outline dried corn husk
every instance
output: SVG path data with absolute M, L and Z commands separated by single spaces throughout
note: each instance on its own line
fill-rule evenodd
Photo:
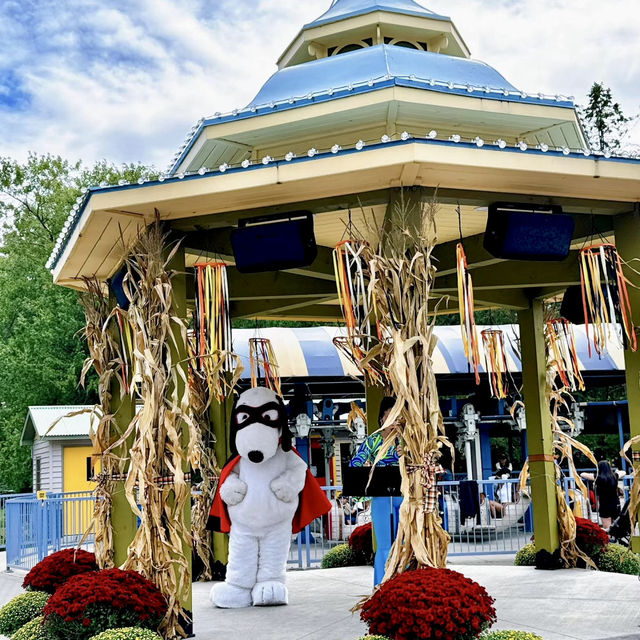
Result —
M 628 456 L 629 450 L 633 447 L 640 446 L 640 435 L 636 435 L 626 442 L 620 453 L 631 463 L 634 470 L 634 478 L 630 493 L 629 514 L 631 525 L 631 531 L 634 531 L 638 523 L 638 518 L 640 511 L 640 460 L 637 451 L 633 451 L 631 460 Z

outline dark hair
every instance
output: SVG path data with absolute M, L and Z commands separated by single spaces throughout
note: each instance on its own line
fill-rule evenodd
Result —
M 609 487 L 617 486 L 618 481 L 608 461 L 606 460 L 601 460 L 598 464 L 598 472 L 596 480 L 596 486 L 600 486 Z
M 382 425 L 382 419 L 385 413 L 389 410 L 393 408 L 396 402 L 396 398 L 389 396 L 385 396 L 382 400 L 380 405 L 378 417 L 378 421 L 381 427 Z

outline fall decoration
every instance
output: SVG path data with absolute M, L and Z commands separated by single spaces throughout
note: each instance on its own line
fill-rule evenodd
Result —
M 487 329 L 481 332 L 490 389 L 492 396 L 499 399 L 507 398 L 508 390 L 507 378 L 508 370 L 503 330 Z
M 546 339 L 549 351 L 549 366 L 554 369 L 561 382 L 562 386 L 570 391 L 584 390 L 585 386 L 580 370 L 572 325 L 565 318 L 556 318 L 545 323 Z
M 8 636 L 12 636 L 15 632 L 29 622 L 41 615 L 50 595 L 41 591 L 30 591 L 16 596 L 0 609 L 0 634 Z
M 52 594 L 72 576 L 98 570 L 95 554 L 79 549 L 64 549 L 48 556 L 39 562 L 28 572 L 23 581 L 22 586 L 28 590 L 37 590 Z
M 276 392 L 280 396 L 282 396 L 277 360 L 270 340 L 263 338 L 250 338 L 249 345 L 251 376 L 251 385 L 254 387 L 261 385 Z
M 602 552 L 605 547 L 609 544 L 609 537 L 605 530 L 596 523 L 584 518 L 575 517 L 576 527 L 576 543 L 580 550 L 593 559 Z
M 426 568 L 405 572 L 385 581 L 363 605 L 360 615 L 369 628 L 369 633 L 382 635 L 397 640 L 429 640 L 441 638 L 448 640 L 471 640 L 477 637 L 497 619 L 492 599 L 482 586 L 459 573 L 445 568 Z
M 103 631 L 116 627 L 136 626 L 156 630 L 167 611 L 167 604 L 164 597 L 153 584 L 134 571 L 125 571 L 115 568 L 73 576 L 49 599 L 43 611 L 45 628 L 54 640 L 85 640 Z
M 353 530 L 348 539 L 349 546 L 360 561 L 359 564 L 372 564 L 374 555 L 373 544 L 372 523 L 370 522 L 365 524 L 358 526 Z
M 479 367 L 480 361 L 477 331 L 475 321 L 475 309 L 472 280 L 462 242 L 459 242 L 456 247 L 457 280 L 458 284 L 458 298 L 461 332 L 465 355 L 469 364 L 474 371 L 476 384 L 480 383 Z

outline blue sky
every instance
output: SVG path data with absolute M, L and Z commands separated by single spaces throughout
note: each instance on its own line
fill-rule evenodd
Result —
M 326 11 L 331 0 L 23 0 L 0 0 L 0 154 L 23 160 L 28 151 L 56 154 L 89 162 L 103 158 L 117 163 L 139 161 L 165 168 L 186 133 L 200 117 L 246 105 L 275 68 L 275 61 L 302 25 Z M 429 9 L 452 17 L 475 58 L 492 65 L 517 87 L 531 93 L 571 94 L 581 101 L 594 80 L 610 86 L 629 114 L 640 111 L 640 40 L 635 13 L 636 0 L 568 0 L 418 0 Z M 633 142 L 640 143 L 640 125 L 632 132 Z

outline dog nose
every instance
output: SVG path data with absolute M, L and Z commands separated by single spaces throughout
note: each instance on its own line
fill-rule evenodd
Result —
M 264 458 L 264 454 L 261 451 L 255 450 L 249 452 L 248 457 L 250 461 L 254 463 L 258 463 L 262 462 Z

